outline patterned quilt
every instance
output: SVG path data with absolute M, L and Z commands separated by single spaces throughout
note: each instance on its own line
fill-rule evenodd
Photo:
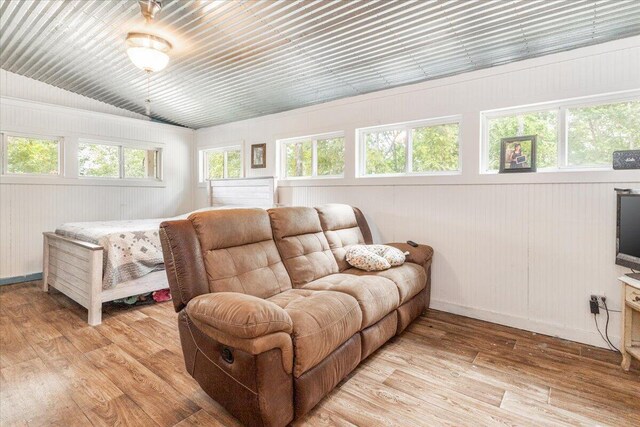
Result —
M 94 222 L 80 222 L 63 224 L 55 230 L 55 234 L 99 245 L 104 248 L 103 267 L 103 289 L 111 289 L 120 283 L 142 277 L 152 272 L 165 269 L 159 235 L 159 226 L 163 221 L 187 218 L 191 213 L 169 218 Z M 217 208 L 204 208 L 193 212 L 197 212 L 215 209 L 231 209 L 235 206 L 226 206 Z
M 114 221 L 66 223 L 56 229 L 55 234 L 99 245 L 104 248 L 103 267 L 103 289 L 110 289 L 121 283 L 142 277 L 152 272 L 164 269 L 164 263 L 159 235 L 159 226 L 163 221 L 187 218 L 192 212 L 186 214 L 169 218 Z M 235 206 L 226 206 L 217 208 L 203 208 L 193 212 L 198 212 L 215 209 L 231 209 Z
M 123 282 L 141 277 L 152 272 L 164 269 L 164 265 L 159 233 L 159 225 L 165 219 L 153 219 L 149 220 L 110 221 L 100 222 L 83 222 L 62 224 L 55 232 L 63 236 L 99 245 L 104 248 L 103 267 L 103 289 L 110 289 Z

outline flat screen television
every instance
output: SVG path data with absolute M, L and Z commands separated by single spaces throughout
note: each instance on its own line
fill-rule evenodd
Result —
M 640 190 L 619 190 L 617 194 L 617 235 L 616 246 L 617 250 L 616 259 L 616 264 L 640 271 Z

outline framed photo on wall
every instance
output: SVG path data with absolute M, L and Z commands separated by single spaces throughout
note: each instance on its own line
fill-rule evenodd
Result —
M 251 168 L 266 168 L 266 143 L 262 144 L 255 144 L 251 145 Z
M 511 173 L 532 172 L 536 172 L 536 151 L 537 135 L 530 135 L 526 136 L 501 138 L 500 165 L 499 173 Z

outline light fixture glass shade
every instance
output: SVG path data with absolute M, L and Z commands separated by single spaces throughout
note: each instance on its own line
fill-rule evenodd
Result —
M 159 37 L 148 34 L 140 33 L 129 33 L 127 37 L 127 53 L 134 65 L 143 70 L 151 72 L 156 72 L 165 68 L 170 60 L 167 54 L 170 50 L 172 46 L 169 42 Z

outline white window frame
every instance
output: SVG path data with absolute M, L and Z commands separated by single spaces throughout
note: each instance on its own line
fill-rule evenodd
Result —
M 55 179 L 64 176 L 64 138 L 60 136 L 45 135 L 39 134 L 14 132 L 0 131 L 1 142 L 0 152 L 1 160 L 1 175 L 8 177 L 23 177 L 27 178 L 31 177 Z M 58 172 L 55 174 L 18 173 L 8 173 L 8 137 L 15 137 L 39 139 L 52 140 L 57 142 L 58 146 Z
M 244 178 L 244 152 L 242 144 L 235 144 L 237 145 L 232 145 L 220 147 L 215 146 L 213 147 L 206 147 L 199 149 L 199 157 L 198 161 L 199 165 L 199 183 L 202 184 L 208 181 L 223 179 L 239 179 L 237 178 L 228 178 L 228 152 L 235 151 L 240 151 L 240 178 Z M 208 171 L 206 159 L 208 154 L 214 152 L 223 152 L 223 178 L 210 178 L 208 175 Z
M 78 141 L 78 151 L 81 144 L 92 145 L 99 145 L 114 146 L 118 147 L 119 169 L 119 177 L 104 177 L 80 175 L 80 162 L 79 156 L 76 156 L 78 170 L 77 171 L 78 178 L 84 180 L 126 181 L 137 182 L 163 182 L 163 147 L 147 144 L 126 143 L 122 142 L 109 140 L 91 139 L 81 138 Z M 142 178 L 132 177 L 125 177 L 125 165 L 124 148 L 152 151 L 157 153 L 156 163 L 157 171 L 154 177 L 149 176 Z
M 430 176 L 453 175 L 461 174 L 462 170 L 462 154 L 461 150 L 462 130 L 462 115 L 454 115 L 443 117 L 386 125 L 363 128 L 357 129 L 358 162 L 357 177 L 362 178 L 389 177 L 418 176 Z M 413 172 L 413 143 L 412 130 L 418 128 L 431 127 L 450 124 L 456 124 L 458 127 L 458 136 L 457 140 L 458 152 L 458 166 L 456 170 L 443 171 Z M 406 165 L 405 172 L 386 174 L 366 174 L 366 160 L 365 133 L 388 131 L 393 130 L 405 131 L 407 136 Z
M 344 165 L 342 174 L 332 175 L 318 175 L 317 170 L 317 164 L 318 160 L 317 155 L 317 146 L 318 140 L 322 140 L 339 138 L 343 139 L 344 148 L 346 152 L 346 144 L 345 133 L 341 131 L 337 132 L 334 132 L 318 134 L 308 136 L 283 139 L 277 141 L 280 153 L 280 171 L 281 179 L 286 180 L 322 179 L 330 179 L 343 178 L 346 165 L 346 160 Z M 286 145 L 308 141 L 312 141 L 312 174 L 305 176 L 287 176 L 286 171 Z
M 546 103 L 495 110 L 481 112 L 481 147 L 480 174 L 495 174 L 499 171 L 488 169 L 489 165 L 489 120 L 515 115 L 520 115 L 553 110 L 558 110 L 557 149 L 557 167 L 538 169 L 538 171 L 547 172 L 581 171 L 598 170 L 613 170 L 611 165 L 597 165 L 581 166 L 568 164 L 568 131 L 567 110 L 572 109 L 627 102 L 632 101 L 640 101 L 640 90 L 621 93 L 593 96 L 575 99 L 556 101 Z

